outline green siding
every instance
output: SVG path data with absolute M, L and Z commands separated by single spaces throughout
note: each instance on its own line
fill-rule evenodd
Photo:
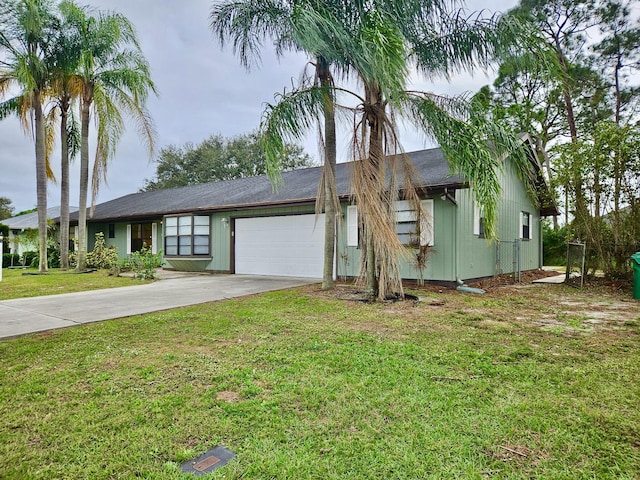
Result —
M 114 223 L 113 221 L 108 223 L 89 223 L 87 228 L 88 236 L 88 252 L 93 249 L 95 242 L 95 234 L 101 231 L 104 235 L 106 247 L 114 246 L 119 254 L 120 258 L 125 258 L 127 249 L 127 223 L 115 223 L 115 238 L 108 238 L 109 228 L 109 223 Z
M 505 161 L 500 175 L 502 191 L 502 196 L 499 203 L 498 222 L 497 229 L 499 240 L 506 242 L 513 242 L 520 237 L 520 213 L 525 211 L 530 213 L 531 226 L 532 230 L 531 240 L 521 240 L 520 245 L 520 267 L 522 271 L 539 268 L 541 264 L 540 259 L 540 220 L 539 209 L 535 207 L 522 182 L 518 177 L 511 162 Z M 458 211 L 458 276 L 463 280 L 496 275 L 496 245 L 494 241 L 490 243 L 478 236 L 473 234 L 473 205 L 472 194 L 470 190 L 462 190 L 457 192 L 456 197 L 459 206 Z M 513 258 L 513 243 L 505 243 L 502 249 L 503 260 L 501 264 L 503 273 L 510 273 L 514 271 L 512 261 L 504 261 L 505 258 Z
M 430 249 L 428 262 L 422 276 L 424 280 L 455 281 L 455 259 L 451 246 L 455 244 L 456 228 L 456 206 L 448 200 L 443 200 L 438 197 L 434 197 L 434 245 Z M 359 275 L 360 263 L 360 250 L 356 247 L 347 247 L 346 222 L 342 220 L 338 225 L 337 260 L 337 271 L 339 277 L 354 277 Z M 419 273 L 411 258 L 401 260 L 400 272 L 402 277 L 408 279 L 419 279 Z M 346 204 L 343 204 L 342 216 L 346 219 Z M 410 250 L 411 255 L 415 254 L 416 250 Z
M 495 274 L 496 258 L 496 248 L 495 243 L 489 242 L 485 239 L 473 233 L 474 213 L 474 203 L 472 197 L 472 192 L 468 189 L 456 191 L 456 199 L 458 203 L 458 240 L 457 244 L 458 264 L 457 277 L 462 280 L 491 276 Z M 500 225 L 497 230 L 500 231 Z

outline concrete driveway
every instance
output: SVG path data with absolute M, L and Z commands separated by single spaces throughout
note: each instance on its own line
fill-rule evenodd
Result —
M 36 332 L 68 327 L 76 325 L 164 310 L 179 307 L 197 304 L 317 283 L 318 279 L 255 276 L 249 275 L 196 275 L 165 279 L 142 285 L 38 297 L 0 301 L 0 339 Z

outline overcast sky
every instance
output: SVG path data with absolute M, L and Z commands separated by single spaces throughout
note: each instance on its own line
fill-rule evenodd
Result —
M 223 51 L 210 33 L 207 20 L 213 0 L 89 0 L 82 2 L 99 9 L 116 11 L 126 16 L 136 26 L 143 50 L 151 66 L 152 77 L 159 91 L 159 97 L 150 99 L 148 106 L 158 133 L 157 141 L 158 149 L 171 144 L 182 145 L 187 142 L 197 143 L 215 133 L 229 136 L 246 133 L 257 128 L 266 102 L 273 102 L 274 93 L 280 92 L 298 78 L 307 59 L 303 55 L 289 54 L 279 60 L 265 49 L 260 67 L 247 73 L 228 47 Z M 16 212 L 36 207 L 34 143 L 26 136 L 15 119 L 0 121 L 0 196 L 11 199 Z M 133 127 L 129 127 L 118 147 L 116 156 L 109 167 L 108 184 L 101 187 L 98 203 L 138 191 L 146 179 L 154 176 L 155 168 Z M 441 94 L 457 94 L 475 91 L 492 80 L 481 73 L 472 78 L 465 74 L 447 82 L 413 85 L 417 88 Z M 482 8 L 494 12 L 512 7 L 516 2 L 512 0 L 474 0 L 466 3 L 470 11 Z M 416 132 L 405 131 L 401 139 L 406 151 L 429 147 Z M 79 158 L 72 166 L 71 205 L 77 205 Z M 59 205 L 59 185 L 49 183 L 48 206 Z M 311 133 L 304 146 L 314 159 L 318 159 L 315 136 Z M 59 170 L 58 145 L 52 159 L 57 174 Z M 337 156 L 347 160 L 346 146 L 341 145 Z

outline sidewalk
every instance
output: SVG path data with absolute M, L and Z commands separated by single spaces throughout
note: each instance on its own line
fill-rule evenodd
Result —
M 88 323 L 136 315 L 270 291 L 317 283 L 317 279 L 254 276 L 250 275 L 207 275 L 183 276 L 169 278 L 142 285 L 48 296 L 0 301 L 0 339 L 13 337 L 30 333 L 68 327 Z

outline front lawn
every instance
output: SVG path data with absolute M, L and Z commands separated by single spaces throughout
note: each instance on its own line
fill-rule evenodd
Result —
M 65 329 L 0 342 L 0 477 L 20 479 L 193 479 L 180 472 L 179 465 L 220 444 L 237 454 L 237 458 L 210 476 L 222 479 L 415 479 L 419 478 L 522 479 L 635 479 L 640 469 L 640 304 L 616 294 L 583 292 L 560 286 L 501 287 L 483 296 L 433 290 L 421 291 L 422 302 L 371 305 L 324 295 L 313 286 Z
M 0 284 L 0 300 L 77 292 L 82 291 L 133 285 L 140 285 L 141 281 L 131 277 L 109 275 L 106 270 L 77 274 L 73 270 L 65 271 L 57 269 L 52 269 L 45 275 L 37 275 L 37 269 L 12 269 L 4 268 L 3 273 L 3 278 Z

